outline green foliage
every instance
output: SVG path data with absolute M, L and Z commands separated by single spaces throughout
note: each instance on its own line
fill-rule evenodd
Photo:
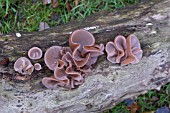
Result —
M 37 31 L 39 27 L 39 23 L 43 21 L 49 23 L 50 27 L 60 25 L 58 24 L 66 23 L 72 20 L 78 19 L 79 20 L 97 12 L 101 10 L 108 10 L 110 11 L 116 8 L 120 8 L 126 6 L 139 2 L 139 0 L 79 0 L 79 5 L 75 6 L 73 0 L 69 0 L 69 5 L 70 3 L 73 7 L 70 12 L 67 11 L 66 4 L 63 0 L 59 0 L 59 6 L 55 8 L 52 7 L 52 4 L 44 5 L 41 0 L 37 0 L 36 4 L 32 2 L 34 0 L 0 0 L 0 32 L 2 33 L 6 33 L 16 31 L 25 31 L 29 32 L 33 31 Z M 59 17 L 57 19 L 52 16 L 56 15 Z
M 107 113 L 130 113 L 130 111 L 128 111 L 128 110 L 124 103 L 121 103 L 116 106 L 110 111 L 106 112 Z
M 146 111 L 153 111 L 162 106 L 169 106 L 170 104 L 170 83 L 162 87 L 160 91 L 155 91 L 157 90 L 152 91 L 148 91 L 148 93 L 142 96 L 139 96 L 137 100 L 138 102 L 142 107 L 141 111 L 143 112 Z M 156 96 L 157 100 L 153 99 L 154 96 L 155 98 Z
M 144 95 L 139 96 L 136 101 L 141 107 L 140 111 L 141 113 L 145 112 L 154 111 L 159 108 L 163 106 L 170 106 L 170 83 L 167 84 L 160 89 L 162 90 L 158 91 L 154 90 L 148 91 L 148 93 Z M 113 109 L 106 112 L 104 113 L 127 113 L 131 111 L 128 111 L 128 108 L 123 102 L 119 104 L 113 108 Z
M 130 113 L 130 111 L 128 110 L 126 105 L 122 102 L 123 103 L 120 103 L 117 105 L 112 109 L 106 111 L 103 113 Z

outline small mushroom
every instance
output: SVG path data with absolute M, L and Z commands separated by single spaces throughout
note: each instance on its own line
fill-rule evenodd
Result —
M 28 52 L 28 57 L 31 59 L 40 59 L 42 56 L 42 50 L 40 48 L 36 47 L 32 47 Z
M 35 63 L 34 66 L 35 70 L 39 71 L 40 69 L 41 71 L 42 67 L 40 63 Z
M 61 53 L 62 47 L 60 46 L 54 46 L 50 47 L 45 53 L 44 58 L 45 63 L 50 70 L 54 70 L 57 65 L 57 60 L 61 58 Z
M 27 74 L 29 75 L 33 72 L 34 68 L 34 67 L 31 63 L 29 59 L 25 57 L 20 57 L 19 60 L 18 58 L 14 64 L 14 70 L 24 75 L 28 75 Z

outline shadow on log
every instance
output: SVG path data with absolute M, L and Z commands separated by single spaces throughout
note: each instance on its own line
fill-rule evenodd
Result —
M 170 9 L 170 0 L 151 0 L 149 1 L 144 1 L 137 5 L 125 8 L 125 9 L 114 10 L 111 12 L 106 12 L 104 11 L 91 16 L 81 21 L 76 21 L 40 32 L 30 33 L 21 33 L 22 36 L 18 38 L 14 34 L 2 35 L 0 37 L 0 60 L 8 57 L 10 61 L 9 65 L 7 66 L 0 65 L 0 73 L 1 77 L 0 88 L 0 104 L 1 106 L 0 113 L 20 113 L 24 112 L 35 113 L 97 113 L 113 107 L 124 99 L 146 93 L 148 90 L 155 89 L 159 90 L 161 86 L 169 82 L 170 82 Z M 32 79 L 24 82 L 18 81 L 16 79 L 17 74 L 13 69 L 13 64 L 16 59 L 22 56 L 27 56 L 27 52 L 31 47 L 36 46 L 41 47 L 44 53 L 47 48 L 54 45 L 68 46 L 68 39 L 70 32 L 82 28 L 89 29 L 94 35 L 98 44 L 102 43 L 106 44 L 106 42 L 113 40 L 116 35 L 120 34 L 126 36 L 133 33 L 139 38 L 144 54 L 143 58 L 138 64 L 125 66 L 114 65 L 107 61 L 105 56 L 100 57 L 95 65 L 91 74 L 79 88 L 68 91 L 62 88 L 58 88 L 58 90 L 50 90 L 45 88 L 41 83 L 41 79 L 45 76 L 49 76 L 52 74 L 43 63 L 43 60 L 38 61 L 44 65 L 42 71 L 38 72 L 34 72 L 31 76 Z

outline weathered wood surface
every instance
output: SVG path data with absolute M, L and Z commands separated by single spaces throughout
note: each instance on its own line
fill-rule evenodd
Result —
M 93 113 L 100 112 L 113 107 L 118 103 L 127 98 L 145 93 L 149 90 L 154 89 L 158 89 L 163 85 L 170 82 L 170 9 L 170 0 L 148 0 L 150 1 L 140 3 L 140 4 L 123 9 L 118 10 L 114 10 L 111 12 L 106 12 L 104 11 L 91 16 L 81 21 L 76 21 L 40 32 L 30 33 L 21 33 L 22 37 L 18 38 L 13 34 L 0 36 L 0 61 L 5 57 L 9 57 L 11 63 L 7 66 L 0 65 L 0 73 L 1 77 L 0 84 L 0 99 L 1 113 L 74 113 Z M 92 32 L 96 39 L 96 43 L 105 43 L 114 39 L 115 36 L 119 34 L 127 36 L 129 34 L 134 33 L 140 40 L 144 55 L 139 64 L 124 66 L 114 65 L 106 60 L 106 55 L 100 57 L 96 64 L 94 66 L 93 71 L 90 76 L 86 79 L 85 83 L 76 89 L 68 91 L 62 88 L 53 91 L 45 88 L 41 83 L 42 76 L 50 76 L 52 72 L 48 71 L 44 65 L 44 70 L 32 74 L 32 79 L 25 82 L 18 82 L 15 78 L 17 74 L 13 69 L 13 63 L 18 57 L 27 56 L 27 52 L 31 47 L 36 46 L 42 48 L 44 52 L 48 48 L 53 45 L 68 46 L 68 38 L 71 31 L 81 28 L 90 28 L 90 32 Z M 38 61 L 43 63 L 43 60 Z

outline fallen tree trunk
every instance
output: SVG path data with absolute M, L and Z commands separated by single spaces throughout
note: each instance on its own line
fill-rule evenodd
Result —
M 18 113 L 22 112 L 39 113 L 94 113 L 103 111 L 111 108 L 123 100 L 130 97 L 146 93 L 148 90 L 155 89 L 159 90 L 161 86 L 169 82 L 170 82 L 170 40 L 170 0 L 150 0 L 152 1 L 143 2 L 137 5 L 118 10 L 113 10 L 113 12 L 106 12 L 104 11 L 91 16 L 81 21 L 76 21 L 40 32 L 30 33 L 21 33 L 21 37 L 16 37 L 15 34 L 3 35 L 0 36 L 0 62 L 1 60 L 0 71 L 1 78 L 0 85 L 0 103 L 1 107 L 0 112 L 5 113 Z M 36 46 L 42 48 L 44 52 L 48 48 L 53 45 L 68 46 L 68 38 L 71 31 L 82 28 L 90 30 L 94 35 L 96 39 L 96 43 L 103 43 L 105 44 L 109 41 L 113 40 L 116 35 L 120 34 L 126 36 L 133 33 L 139 38 L 144 54 L 142 59 L 138 64 L 125 66 L 115 65 L 106 60 L 106 55 L 101 56 L 95 65 L 91 74 L 79 88 L 68 91 L 62 88 L 58 88 L 58 90 L 50 90 L 45 88 L 41 83 L 41 79 L 45 76 L 50 76 L 52 73 L 44 66 L 42 71 L 33 73 L 31 80 L 21 82 L 16 80 L 17 73 L 13 69 L 13 64 L 16 59 L 22 56 L 27 56 L 27 52 L 31 47 Z M 8 66 L 4 66 L 2 62 L 3 58 L 9 58 L 10 62 Z M 41 59 L 39 62 L 43 62 Z

